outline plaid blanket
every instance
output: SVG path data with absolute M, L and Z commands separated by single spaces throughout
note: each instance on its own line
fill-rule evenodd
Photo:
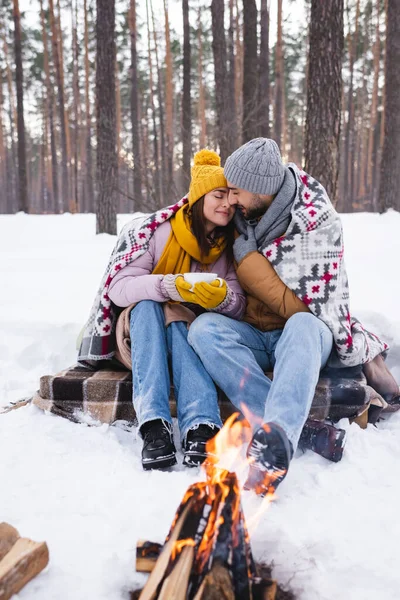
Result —
M 159 210 L 152 214 L 134 218 L 122 229 L 112 253 L 98 290 L 87 322 L 84 329 L 82 340 L 78 355 L 78 361 L 92 366 L 97 364 L 97 368 L 102 368 L 101 362 L 113 358 L 116 349 L 115 330 L 117 319 L 119 312 L 107 294 L 108 288 L 114 276 L 124 267 L 128 265 L 147 251 L 153 234 L 157 227 L 172 217 L 183 206 L 187 203 L 187 198 L 183 198 L 175 204 Z
M 54 376 L 42 376 L 40 382 L 40 388 L 33 398 L 33 404 L 54 414 L 62 416 L 72 421 L 92 424 L 122 421 L 132 424 L 136 421 L 132 400 L 132 379 L 130 370 L 112 370 L 95 371 L 81 365 L 76 365 Z M 318 383 L 309 417 L 313 419 L 322 420 L 328 418 L 335 421 L 345 418 L 356 419 L 364 415 L 364 421 L 375 422 L 382 411 L 397 410 L 398 406 L 393 407 L 387 404 L 384 399 L 366 384 L 361 368 L 345 369 L 327 369 L 322 372 Z M 236 410 L 227 398 L 220 391 L 220 404 L 221 415 L 224 420 Z M 172 388 L 171 387 L 170 406 L 172 416 L 176 416 L 176 404 Z
M 315 179 L 291 163 L 290 167 L 296 178 L 297 190 L 291 212 L 291 221 L 284 235 L 261 247 L 260 251 L 271 263 L 284 283 L 307 305 L 312 313 L 325 322 L 333 334 L 336 352 L 342 366 L 350 367 L 366 363 L 388 350 L 388 345 L 372 333 L 366 330 L 359 321 L 350 314 L 348 279 L 343 258 L 344 248 L 342 225 L 339 216 L 333 207 L 323 186 Z

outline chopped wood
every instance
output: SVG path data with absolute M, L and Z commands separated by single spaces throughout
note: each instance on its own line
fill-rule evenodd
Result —
M 228 570 L 220 561 L 216 561 L 210 571 L 206 576 L 195 597 L 194 600 L 235 600 L 236 596 L 233 588 L 232 579 Z
M 13 595 L 17 593 L 33 578 L 45 568 L 49 560 L 49 554 L 47 544 L 44 542 L 38 543 L 26 538 L 19 538 L 15 543 L 11 549 L 0 562 L 0 600 L 9 600 Z
M 17 530 L 13 527 L 7 523 L 3 522 L 0 525 L 0 562 L 8 552 L 9 552 L 16 542 L 20 536 Z
M 252 589 L 253 596 L 253 600 L 276 600 L 277 589 L 277 585 L 276 581 L 268 579 L 263 579 L 253 584 Z
M 136 547 L 136 572 L 151 572 L 153 569 L 162 550 L 162 545 L 158 543 L 145 540 L 138 540 Z
M 193 546 L 185 546 L 181 552 L 178 560 L 169 576 L 165 580 L 158 596 L 158 600 L 186 600 L 188 584 L 194 559 L 194 550 Z
M 184 509 L 181 513 L 168 540 L 164 546 L 157 562 L 149 577 L 148 581 L 144 587 L 140 596 L 140 600 L 153 600 L 156 596 L 157 590 L 160 583 L 164 576 L 169 564 L 171 555 L 173 551 L 175 543 L 179 536 L 187 514 L 191 506 L 192 497 L 187 503 Z

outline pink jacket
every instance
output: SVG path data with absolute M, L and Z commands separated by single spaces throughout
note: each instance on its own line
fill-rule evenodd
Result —
M 125 307 L 143 300 L 153 300 L 159 302 L 165 302 L 170 299 L 162 285 L 163 275 L 155 275 L 151 274 L 163 251 L 171 230 L 171 224 L 167 221 L 156 229 L 150 241 L 149 248 L 144 254 L 122 269 L 119 273 L 115 275 L 109 286 L 108 294 L 112 302 L 120 307 Z M 215 311 L 235 319 L 242 319 L 246 304 L 245 295 L 237 279 L 233 261 L 229 265 L 225 251 L 215 262 L 210 265 L 210 272 L 215 272 L 220 277 L 226 280 L 228 287 L 227 299 Z M 202 272 L 201 265 L 197 261 L 191 260 L 191 272 Z

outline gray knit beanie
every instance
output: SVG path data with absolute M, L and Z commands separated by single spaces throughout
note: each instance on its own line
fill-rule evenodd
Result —
M 231 154 L 227 159 L 224 168 L 224 174 L 227 180 L 236 187 L 244 189 L 255 194 L 272 195 L 276 194 L 279 190 L 284 180 L 285 172 L 281 157 L 280 151 L 275 141 L 267 138 L 256 138 L 243 145 Z

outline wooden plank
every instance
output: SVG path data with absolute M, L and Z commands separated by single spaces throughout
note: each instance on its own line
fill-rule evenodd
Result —
M 0 525 L 0 562 L 14 545 L 20 536 L 17 530 L 13 527 L 7 523 L 3 522 Z
M 32 579 L 45 568 L 49 560 L 49 554 L 47 544 L 44 542 L 38 543 L 26 538 L 19 538 L 12 548 L 0 562 L 0 600 L 9 600 L 13 595 L 17 593 Z

